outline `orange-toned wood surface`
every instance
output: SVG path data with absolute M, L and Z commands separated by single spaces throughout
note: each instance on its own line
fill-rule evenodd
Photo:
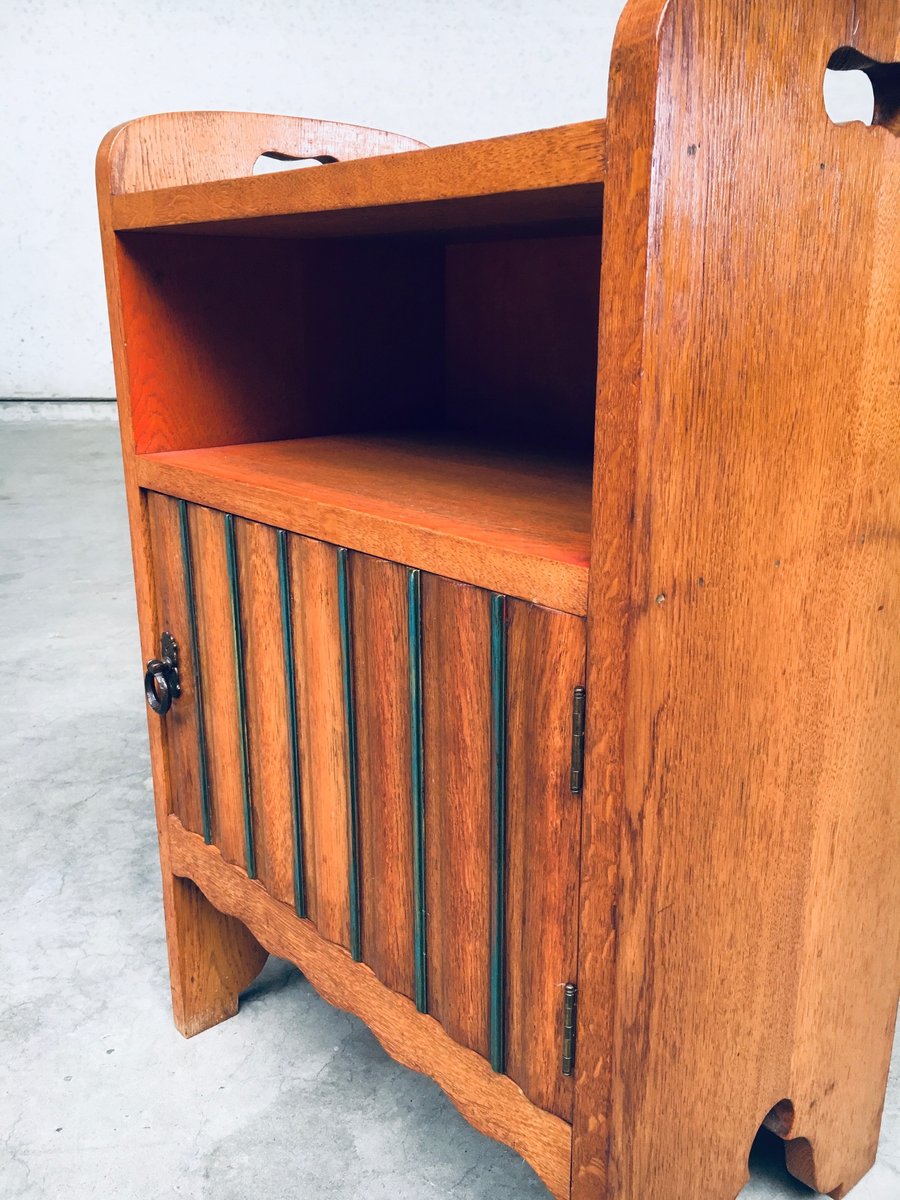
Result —
M 470 1123 L 484 1133 L 514 1147 L 529 1162 L 557 1200 L 568 1198 L 571 1129 L 564 1121 L 534 1106 L 508 1077 L 494 1073 L 485 1059 L 451 1040 L 431 1016 L 418 1013 L 410 1000 L 383 986 L 367 965 L 353 962 L 345 950 L 322 940 L 308 921 L 298 919 L 292 909 L 271 898 L 257 881 L 250 881 L 243 872 L 223 861 L 216 848 L 205 846 L 200 838 L 185 831 L 173 816 L 167 825 L 167 837 L 174 870 L 179 875 L 193 880 L 221 912 L 237 914 L 266 949 L 295 963 L 326 1000 L 361 1017 L 394 1059 L 435 1079 Z
M 249 985 L 262 968 L 268 955 L 242 922 L 214 908 L 191 882 L 177 876 L 171 869 L 168 834 L 171 807 L 174 789 L 170 771 L 177 763 L 166 751 L 166 741 L 160 720 L 151 713 L 149 727 L 155 810 L 159 836 L 162 892 L 173 1019 L 178 1030 L 188 1038 L 236 1014 L 239 994 Z M 158 631 L 154 609 L 155 593 L 146 594 L 140 590 L 152 580 L 151 515 L 146 493 L 129 492 L 130 514 L 138 533 L 134 540 L 135 574 L 138 582 L 143 652 L 146 658 L 157 655 Z M 164 586 L 173 584 L 172 572 Z M 157 504 L 157 518 L 163 505 Z M 166 538 L 170 546 L 171 527 Z M 164 592 L 159 603 L 166 604 Z
M 422 633 L 426 840 L 426 900 L 428 916 L 428 1008 L 452 1038 L 483 1055 L 488 1055 L 489 951 L 491 845 L 491 801 L 490 614 L 488 593 L 449 580 L 425 576 L 422 581 Z
M 586 608 L 591 467 L 535 452 L 492 450 L 434 435 L 315 438 L 143 456 L 136 463 L 141 484 L 316 537 L 507 593 L 580 615 Z
M 900 382 L 896 369 L 900 306 L 900 141 L 886 128 L 831 124 L 822 104 L 822 80 L 833 51 L 848 44 L 885 63 L 900 59 L 900 7 L 895 0 L 726 3 L 722 0 L 631 0 L 619 29 L 611 73 L 600 342 L 602 349 L 589 642 L 591 649 L 581 930 L 581 1015 L 573 1200 L 682 1200 L 686 1194 L 731 1200 L 746 1180 L 748 1147 L 769 1108 L 793 1101 L 789 1165 L 818 1190 L 842 1197 L 873 1162 L 896 1010 L 900 932 L 897 804 L 900 577 Z M 607 954 L 614 904 L 618 943 L 614 975 Z M 605 1156 L 603 1112 L 611 1113 L 611 1149 Z M 608 1012 L 614 1013 L 614 1055 L 608 1053 Z
M 434 1074 L 474 1124 L 522 1150 L 558 1195 L 575 1200 L 732 1200 L 746 1178 L 747 1149 L 765 1117 L 788 1141 L 789 1168 L 836 1199 L 845 1195 L 874 1158 L 900 971 L 897 807 L 900 569 L 898 558 L 900 155 L 897 65 L 871 70 L 877 124 L 834 127 L 822 108 L 822 73 L 842 46 L 887 64 L 900 59 L 899 1 L 628 0 L 612 58 L 608 124 L 505 140 L 489 168 L 483 144 L 219 185 L 266 149 L 327 152 L 320 127 L 238 116 L 153 118 L 109 135 L 98 161 L 101 218 L 144 659 L 153 656 L 175 578 L 152 562 L 151 510 L 140 486 L 191 499 L 201 645 L 220 682 L 207 697 L 214 835 L 229 862 L 172 818 L 176 759 L 155 716 L 150 733 L 174 1007 L 179 1028 L 191 1033 L 234 1011 L 236 993 L 263 961 L 256 937 L 317 975 L 324 994 L 362 1014 L 395 1057 Z M 245 876 L 228 606 L 221 513 L 217 508 L 453 577 L 423 579 L 426 787 L 429 958 L 429 1017 L 330 942 L 347 942 L 346 752 L 333 546 L 293 537 L 294 600 L 310 906 L 321 936 Z M 578 1043 L 572 1130 L 487 1066 L 490 803 L 489 591 L 494 589 L 587 618 L 588 737 L 581 833 Z M 595 486 L 578 466 L 587 407 L 582 333 L 567 326 L 559 380 L 547 373 L 554 340 L 586 270 L 546 310 L 491 282 L 505 251 L 460 249 L 451 230 L 477 228 L 467 241 L 521 236 L 513 254 L 531 280 L 557 231 L 597 236 L 604 206 Z M 521 959 L 512 965 L 512 1069 L 562 1112 L 568 1096 L 521 1058 L 523 1015 L 547 1011 L 546 978 Z M 511 767 L 512 922 L 527 921 L 518 862 L 522 797 L 553 772 L 518 755 Z M 348 434 L 356 466 L 339 485 L 316 479 L 293 440 L 310 434 Z M 406 435 L 373 472 L 393 472 L 393 488 L 366 493 L 364 436 L 400 428 L 428 435 L 417 452 Z M 562 462 L 546 472 L 533 455 L 508 450 L 518 436 L 534 444 L 556 406 L 569 426 Z M 405 150 L 406 140 L 337 129 L 333 146 Z M 114 223 L 179 220 L 199 223 L 167 233 L 115 232 Z M 295 233 L 393 234 L 404 229 L 437 237 L 304 240 Z M 481 441 L 474 464 L 446 434 L 463 424 Z M 513 740 L 531 723 L 518 687 L 509 695 Z M 551 975 L 566 973 L 564 938 L 546 949 Z M 512 680 L 530 660 L 510 626 Z M 252 937 L 180 877 L 196 878 L 216 906 L 247 921 Z M 485 317 L 468 319 L 466 295 L 485 300 Z M 566 888 L 553 883 L 547 902 L 566 909 Z M 574 837 L 561 814 L 554 835 Z M 508 449 L 486 447 L 493 428 Z
M 412 815 L 409 682 L 409 659 L 407 637 L 407 570 L 393 563 L 360 554 L 350 557 L 350 608 L 353 636 L 353 674 L 355 698 L 361 893 L 362 957 L 385 985 L 407 996 L 414 997 Z
M 597 326 L 601 239 L 598 235 L 486 240 L 449 244 L 446 251 L 446 379 L 448 419 L 454 427 L 507 445 L 526 444 L 545 451 L 556 448 L 587 463 L 593 443 L 597 363 Z
M 585 624 L 577 618 L 518 602 L 508 603 L 507 662 L 507 865 L 506 898 L 507 1012 L 506 1071 L 537 1105 L 571 1121 L 574 1079 L 561 1071 L 563 992 L 565 984 L 577 980 L 577 918 L 580 860 L 581 802 L 571 791 L 571 759 L 573 692 L 585 680 Z
M 335 242 L 184 238 L 164 234 L 120 239 L 115 247 L 123 316 L 129 332 L 124 352 L 129 382 L 129 416 L 122 431 L 138 454 L 376 428 L 427 428 L 442 391 L 443 248 L 437 243 L 369 240 Z
M 182 694 L 161 726 L 171 784 L 169 798 L 171 810 L 189 831 L 203 834 L 198 746 L 198 722 L 196 681 L 198 668 L 190 642 L 187 597 L 183 567 L 178 501 L 149 492 L 146 502 L 151 547 L 156 571 L 158 632 L 171 631 L 178 645 L 178 665 Z
M 237 1014 L 240 995 L 261 971 L 268 957 L 268 950 L 261 946 L 244 923 L 215 909 L 194 883 L 187 879 L 174 876 L 166 881 L 165 890 L 169 890 L 170 923 L 167 927 L 174 1015 L 176 1027 L 186 1037 L 191 1037 Z M 203 845 L 198 835 L 186 834 Z
M 105 137 L 98 154 L 98 179 L 101 197 L 126 195 L 158 189 L 201 184 L 250 176 L 260 155 L 286 159 L 329 158 L 344 161 L 423 148 L 423 144 L 405 136 L 365 127 L 301 117 L 215 111 L 161 113 L 132 120 L 115 128 Z
M 254 842 L 257 876 L 276 898 L 290 904 L 294 900 L 293 848 L 293 826 L 291 806 L 290 750 L 281 613 L 280 609 L 276 530 L 256 523 L 236 521 L 235 532 L 242 625 Z
M 302 787 L 302 797 L 308 913 L 323 938 L 349 947 L 349 864 L 346 724 L 342 686 L 337 587 L 337 551 L 332 546 L 304 538 L 291 538 L 290 553 Z
M 200 660 L 203 673 L 203 695 L 213 841 L 228 861 L 246 866 L 246 831 L 243 801 L 235 658 L 231 601 L 229 587 L 223 514 L 204 507 L 190 506 L 188 519 L 192 546 Z
M 196 890 L 184 885 L 171 873 L 165 832 L 167 815 L 171 808 L 172 781 L 160 721 L 150 713 L 148 724 L 157 823 L 160 831 L 160 859 L 173 1009 L 176 1025 L 186 1034 L 194 1033 L 236 1012 L 237 994 L 259 970 L 266 956 L 242 925 L 211 907 Z M 123 460 L 135 574 L 142 656 L 144 662 L 157 654 L 156 594 L 147 503 L 134 475 L 134 436 L 118 256 L 110 216 L 111 192 L 145 186 L 149 164 L 156 182 L 176 185 L 198 177 L 195 167 L 187 166 L 183 156 L 160 155 L 165 139 L 150 150 L 143 135 L 133 138 L 134 152 L 126 151 L 129 127 L 136 135 L 136 124 L 114 130 L 102 143 L 97 159 L 98 202 L 123 450 Z M 262 118 L 229 114 L 216 131 L 213 145 L 208 145 L 199 178 L 227 174 L 234 159 L 229 143 L 239 142 L 241 162 L 248 161 L 252 139 L 247 136 L 250 125 L 259 135 L 259 150 L 285 147 L 278 134 L 281 123 Z M 202 121 L 176 121 L 187 140 L 199 131 Z M 158 127 L 157 121 L 140 122 L 142 132 Z M 401 142 L 392 138 L 387 145 L 400 150 Z M 306 123 L 293 121 L 295 132 Z
M 360 233 L 390 233 L 543 222 L 572 222 L 599 225 L 606 146 L 604 121 L 591 122 L 434 149 L 421 154 L 396 153 L 363 162 L 342 162 L 300 171 L 247 178 L 196 182 L 138 194 L 116 195 L 112 202 L 112 220 L 115 230 L 185 228 L 193 232 L 315 236 Z M 236 174 L 249 175 L 249 168 Z

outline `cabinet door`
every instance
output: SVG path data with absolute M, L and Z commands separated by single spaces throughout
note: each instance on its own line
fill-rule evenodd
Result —
M 579 797 L 571 792 L 572 694 L 584 679 L 585 635 L 582 619 L 430 576 L 422 590 L 428 1006 L 452 1036 L 504 1069 L 536 1104 L 570 1120 L 573 1082 L 560 1072 L 564 986 L 576 978 L 576 921 L 581 817 Z M 505 768 L 498 782 L 497 753 L 502 751 Z
M 167 715 L 163 727 L 169 770 L 171 809 L 187 829 L 202 834 L 219 848 L 224 858 L 257 877 L 276 898 L 294 903 L 296 855 L 293 813 L 291 703 L 285 666 L 285 643 L 279 592 L 279 560 L 276 530 L 150 492 L 146 500 L 156 583 L 159 632 L 169 630 L 177 641 L 182 693 Z
M 216 845 L 226 860 L 242 867 L 276 898 L 295 906 L 298 914 L 310 917 L 325 938 L 350 947 L 348 800 L 345 706 L 338 608 L 338 550 L 334 547 L 150 492 L 147 505 L 155 572 L 159 630 L 171 631 L 177 641 L 182 693 L 166 716 L 163 728 L 168 767 L 170 808 L 186 828 Z
M 166 776 L 169 782 L 168 806 L 188 830 L 210 839 L 208 801 L 208 781 L 203 774 L 207 756 L 202 752 L 204 737 L 201 707 L 199 703 L 197 649 L 192 636 L 193 599 L 188 588 L 192 572 L 185 555 L 187 547 L 185 540 L 188 506 L 164 495 L 146 493 L 146 510 L 153 560 L 158 626 L 149 633 L 157 648 L 162 630 L 172 631 L 177 643 L 182 693 L 162 722 L 162 743 L 167 762 Z
M 178 640 L 183 693 L 164 721 L 171 808 L 186 828 L 204 836 L 274 895 L 371 968 L 383 983 L 435 1017 L 452 1037 L 512 1077 L 535 1104 L 570 1120 L 573 1082 L 561 1074 L 564 986 L 576 977 L 576 908 L 579 871 L 580 801 L 571 789 L 573 692 L 584 683 L 584 621 L 578 618 L 157 494 L 147 496 L 160 622 Z
M 571 1120 L 574 1080 L 561 1072 L 561 1036 L 565 983 L 577 981 L 577 913 L 580 864 L 581 818 L 580 796 L 572 792 L 573 691 L 583 684 L 585 664 L 585 622 L 581 618 L 511 600 L 508 605 L 507 716 L 507 1022 L 506 1071 L 536 1104 Z

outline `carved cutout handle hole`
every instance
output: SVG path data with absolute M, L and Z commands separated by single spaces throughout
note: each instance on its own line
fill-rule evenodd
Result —
M 300 157 L 286 154 L 276 151 L 265 151 L 259 155 L 253 167 L 254 175 L 309 168 L 340 161 L 332 156 L 326 155 Z
M 883 127 L 900 136 L 900 63 L 882 63 L 870 58 L 851 47 L 838 48 L 830 57 L 823 81 L 823 93 L 825 109 L 832 122 L 839 125 L 860 121 L 863 125 Z

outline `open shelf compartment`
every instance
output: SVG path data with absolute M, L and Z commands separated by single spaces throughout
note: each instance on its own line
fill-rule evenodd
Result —
M 130 432 L 141 486 L 580 615 L 586 610 L 596 378 L 602 206 L 598 202 L 590 231 L 555 221 L 400 235 L 211 237 L 195 230 L 120 231 L 116 236 L 130 402 Z M 412 153 L 334 166 L 374 172 L 395 159 L 407 172 L 433 152 Z M 236 182 L 267 185 L 282 175 Z

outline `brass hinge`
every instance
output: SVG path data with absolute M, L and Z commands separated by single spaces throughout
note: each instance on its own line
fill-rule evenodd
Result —
M 582 686 L 574 688 L 573 699 L 572 726 L 571 766 L 570 786 L 572 794 L 578 794 L 582 791 L 584 771 L 584 747 L 585 725 L 586 691 Z
M 577 992 L 577 986 L 572 982 L 565 984 L 564 995 L 563 1021 L 562 1064 L 562 1075 L 568 1077 L 574 1073 L 575 1055 Z

